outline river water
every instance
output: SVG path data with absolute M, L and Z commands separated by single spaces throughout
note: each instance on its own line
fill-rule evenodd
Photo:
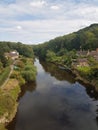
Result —
M 98 130 L 98 96 L 96 92 L 95 92 L 88 86 L 83 85 L 75 81 L 73 76 L 64 70 L 62 70 L 56 66 L 52 64 L 41 62 L 41 64 L 37 58 L 35 64 L 37 68 L 37 78 L 35 83 L 30 83 L 22 87 L 22 92 L 20 96 L 19 103 L 18 111 L 14 120 L 9 124 L 8 129 L 9 130 Z

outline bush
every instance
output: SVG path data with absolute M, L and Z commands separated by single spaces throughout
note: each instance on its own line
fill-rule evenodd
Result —
M 16 71 L 15 71 L 11 74 L 10 78 L 14 78 L 18 80 L 19 81 L 19 85 L 21 86 L 26 83 L 25 82 L 25 81 L 22 76 L 20 72 Z
M 27 64 L 26 65 L 21 73 L 22 76 L 25 80 L 26 81 L 28 82 L 36 80 L 36 72 L 37 72 L 36 68 L 32 63 L 32 61 L 28 60 Z
M 24 68 L 24 62 L 22 61 L 18 61 L 15 65 L 20 68 Z
M 19 76 L 19 72 L 17 71 L 13 71 L 13 72 L 10 77 L 10 78 L 14 78 L 18 79 Z
M 21 72 L 23 73 L 21 73 L 23 77 L 27 82 L 34 81 L 36 78 L 36 73 L 33 71 L 31 70 L 25 71 L 25 70 Z

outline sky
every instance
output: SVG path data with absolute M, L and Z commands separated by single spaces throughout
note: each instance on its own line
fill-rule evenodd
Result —
M 42 43 L 49 40 L 59 36 L 65 35 L 79 30 L 94 23 L 98 23 L 98 0 L 0 0 L 0 41 L 8 41 L 21 42 L 27 44 L 35 44 Z

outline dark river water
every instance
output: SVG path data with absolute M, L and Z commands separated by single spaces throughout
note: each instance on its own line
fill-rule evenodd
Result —
M 98 94 L 88 86 L 83 85 L 75 81 L 75 77 L 71 74 L 59 68 L 52 64 L 41 62 L 40 64 L 39 60 L 36 60 L 35 64 L 37 68 L 37 72 L 38 72 L 36 81 L 37 82 L 28 84 L 22 87 L 22 92 L 19 99 L 19 104 L 18 111 L 14 120 L 9 124 L 8 129 L 9 130 L 98 130 Z

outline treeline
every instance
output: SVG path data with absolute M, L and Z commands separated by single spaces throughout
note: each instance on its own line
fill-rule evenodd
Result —
M 48 42 L 42 43 L 44 44 L 34 45 L 33 47 L 35 54 L 36 55 L 40 57 L 40 58 L 44 58 L 45 60 L 47 51 L 48 50 L 55 52 L 56 54 L 59 53 L 64 53 L 65 49 L 66 50 L 70 51 L 74 49 L 76 50 L 80 50 L 80 48 L 84 50 L 93 50 L 97 48 L 98 46 L 98 24 L 93 24 L 90 26 L 80 30 L 77 32 L 72 33 L 68 35 L 66 35 L 59 37 L 56 38 L 51 40 Z
M 10 52 L 12 50 L 17 50 L 18 51 L 20 55 L 22 55 L 26 57 L 31 57 L 29 58 L 34 57 L 34 55 L 32 47 L 30 45 L 26 45 L 19 42 L 18 43 L 12 42 L 0 42 L 0 61 L 2 65 L 3 63 L 4 68 L 7 64 L 7 61 L 4 55 L 5 52 Z

